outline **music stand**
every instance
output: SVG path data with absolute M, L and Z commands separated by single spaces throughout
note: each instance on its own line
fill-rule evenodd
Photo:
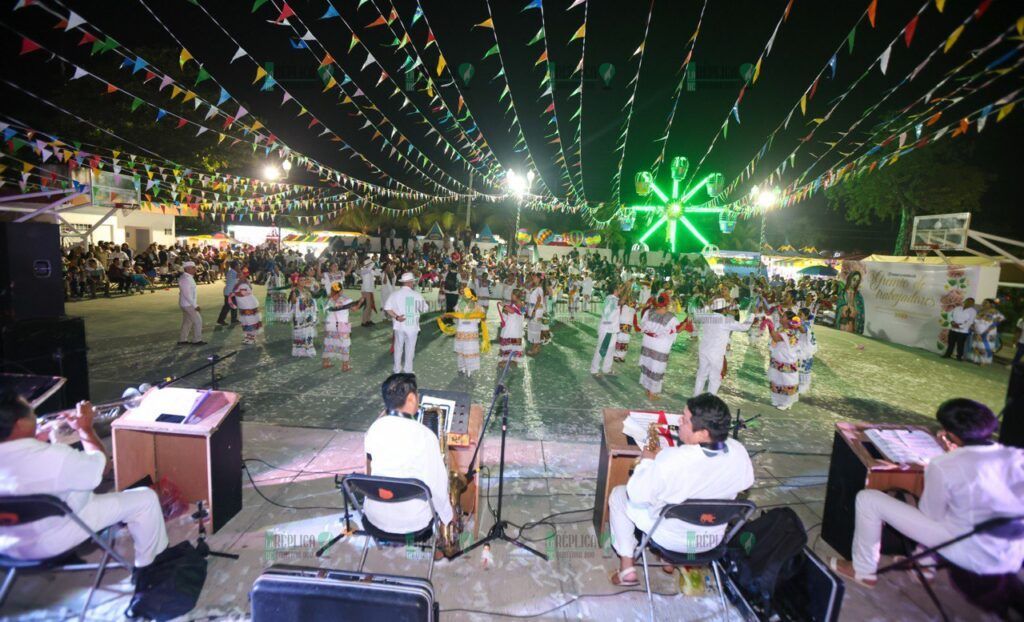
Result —
M 485 537 L 466 548 L 452 555 L 450 559 L 455 559 L 493 541 L 498 540 L 510 543 L 547 561 L 548 556 L 506 533 L 509 523 L 502 518 L 503 502 L 503 489 L 506 443 L 508 424 L 508 390 L 504 383 L 505 378 L 513 357 L 510 353 L 497 380 L 489 409 L 481 430 L 477 445 L 470 463 L 470 469 L 466 474 L 467 483 L 471 481 L 475 476 L 472 465 L 476 463 L 477 456 L 482 446 L 485 434 L 496 406 L 500 399 L 502 412 L 499 463 L 498 500 L 494 523 Z M 477 512 L 478 520 L 481 513 Z

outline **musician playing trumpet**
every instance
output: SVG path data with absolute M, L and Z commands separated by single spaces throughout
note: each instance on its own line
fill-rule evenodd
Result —
M 24 398 L 11 392 L 0 392 L 0 495 L 21 495 L 44 494 L 58 496 L 95 532 L 118 523 L 125 523 L 134 543 L 134 565 L 137 569 L 148 566 L 169 544 L 159 500 L 155 492 L 147 487 L 103 494 L 93 492 L 102 480 L 107 464 L 104 447 L 93 428 L 94 410 L 90 401 L 79 402 L 74 410 L 62 413 L 61 418 L 77 434 L 84 450 L 79 451 L 67 445 L 49 443 L 37 439 L 37 419 L 34 410 Z M 0 553 L 19 559 L 41 559 L 64 554 L 89 538 L 79 525 L 64 517 L 50 517 L 22 525 L 0 527 Z
M 378 476 L 420 479 L 430 490 L 433 504 L 442 523 L 447 524 L 452 522 L 454 515 L 449 499 L 449 474 L 439 450 L 439 440 L 435 433 L 415 419 L 420 405 L 415 375 L 410 373 L 396 373 L 386 379 L 380 388 L 386 412 L 369 427 L 364 438 L 364 447 L 367 459 L 367 473 Z M 426 528 L 431 521 L 432 515 L 428 502 L 416 499 L 397 503 L 381 503 L 368 499 L 364 503 L 365 519 L 381 530 L 392 533 L 414 533 Z
M 754 478 L 751 460 L 745 448 L 736 440 L 728 438 L 732 417 L 725 402 L 716 396 L 706 393 L 687 400 L 679 425 L 678 438 L 673 437 L 674 446 L 654 450 L 645 447 L 640 461 L 626 485 L 614 487 L 609 496 L 609 524 L 613 549 L 620 557 L 620 568 L 611 577 L 612 584 L 628 586 L 639 584 L 633 561 L 633 553 L 638 543 L 634 534 L 634 527 L 649 533 L 664 506 L 694 499 L 733 499 L 753 484 Z M 714 527 L 688 524 L 676 519 L 665 519 L 653 534 L 652 539 L 664 549 L 682 553 L 696 553 L 709 550 L 718 545 L 724 534 L 725 526 Z M 673 572 L 674 568 L 665 565 L 665 572 Z

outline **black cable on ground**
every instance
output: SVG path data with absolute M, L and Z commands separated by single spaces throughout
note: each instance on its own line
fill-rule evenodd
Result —
M 256 493 L 267 502 L 274 506 L 286 509 L 301 510 L 325 510 L 333 512 L 344 512 L 345 508 L 339 507 L 315 506 L 292 506 L 276 502 L 265 495 L 256 484 L 251 473 L 245 463 L 246 460 L 254 460 L 252 459 L 243 460 L 243 470 Z

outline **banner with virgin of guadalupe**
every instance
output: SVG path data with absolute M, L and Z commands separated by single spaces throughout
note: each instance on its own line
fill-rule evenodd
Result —
M 873 255 L 859 261 L 843 261 L 841 278 L 845 286 L 837 301 L 836 314 L 836 327 L 842 330 L 936 352 L 944 352 L 948 339 L 951 311 L 969 297 L 980 303 L 984 298 L 995 298 L 999 277 L 999 264 L 995 260 L 977 257 L 950 257 L 948 264 L 939 257 L 910 257 Z

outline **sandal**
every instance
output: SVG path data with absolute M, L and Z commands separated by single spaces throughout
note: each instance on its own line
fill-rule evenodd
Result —
M 852 566 L 849 571 L 839 568 L 839 558 L 833 557 L 829 557 L 829 568 L 844 580 L 852 581 L 864 588 L 873 589 L 877 583 L 877 578 L 873 579 L 866 579 L 856 576 L 855 572 L 852 572 Z
M 614 572 L 610 578 L 610 582 L 614 585 L 622 587 L 633 587 L 639 585 L 639 581 L 637 578 L 637 572 L 635 566 L 624 570 L 621 569 Z M 632 580 L 625 578 L 625 575 L 632 575 Z
M 674 565 L 666 564 L 661 566 L 661 571 L 668 575 L 674 575 L 676 568 Z

